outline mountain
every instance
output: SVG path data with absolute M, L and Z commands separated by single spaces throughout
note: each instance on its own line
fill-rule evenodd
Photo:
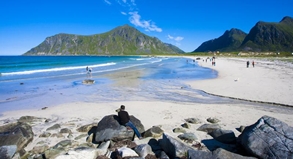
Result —
M 249 51 L 293 51 L 293 18 L 286 16 L 288 17 L 284 17 L 279 23 L 277 23 L 259 22 L 251 29 L 249 33 L 245 38 L 240 47 L 242 50 Z
M 218 38 L 207 41 L 201 44 L 194 52 L 199 52 L 216 51 L 233 51 L 239 48 L 239 47 L 247 34 L 239 29 L 233 28 L 231 30 L 227 30 L 223 35 Z
M 42 43 L 28 51 L 23 55 L 139 55 L 143 54 L 147 55 L 160 54 L 168 54 L 183 53 L 185 52 L 173 45 L 164 43 L 155 37 L 151 37 L 142 33 L 136 29 L 127 25 L 125 25 L 116 28 L 110 31 L 105 33 L 88 36 L 68 34 L 59 34 L 46 38 Z
M 237 51 L 255 51 L 259 52 L 270 51 L 276 51 L 293 52 L 293 18 L 286 16 L 278 23 L 261 22 L 257 22 L 255 26 L 251 29 L 249 33 L 247 34 L 242 31 L 238 29 L 231 29 L 230 31 L 226 31 L 223 35 L 218 38 L 204 42 L 196 49 L 192 52 L 222 51 L 230 52 Z

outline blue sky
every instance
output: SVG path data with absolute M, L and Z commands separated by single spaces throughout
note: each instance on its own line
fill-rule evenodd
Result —
M 233 28 L 237 28 L 247 33 L 258 21 L 273 22 L 278 22 L 285 16 L 293 17 L 293 0 L 248 0 L 244 1 L 230 0 L 51 0 L 47 1 L 39 0 L 0 0 L 0 55 L 20 55 L 24 53 L 44 41 L 46 37 L 52 36 L 59 33 L 64 33 L 84 35 L 89 35 L 103 33 L 122 25 L 127 24 L 150 36 L 154 36 L 165 42 L 173 44 L 187 52 L 191 52 L 204 42 L 221 36 L 225 31 Z

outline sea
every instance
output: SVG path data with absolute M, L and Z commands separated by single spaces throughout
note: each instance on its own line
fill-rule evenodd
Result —
M 196 60 L 183 57 L 159 57 L 137 56 L 0 56 L 0 112 L 24 109 L 40 109 L 46 107 L 54 106 L 65 103 L 80 102 L 102 102 L 133 101 L 137 100 L 144 101 L 157 101 L 182 102 L 194 104 L 197 103 L 209 103 L 213 104 L 232 103 L 241 103 L 241 101 L 209 95 L 200 90 L 191 87 L 184 82 L 190 80 L 202 80 L 215 78 L 218 76 L 218 72 L 212 69 L 199 66 Z M 114 85 L 115 79 L 111 78 L 111 74 L 127 71 L 134 71 L 139 70 L 145 72 L 138 77 L 139 85 L 135 87 L 127 86 L 118 87 Z M 95 84 L 89 85 L 83 84 L 83 81 L 88 79 L 94 80 Z M 87 68 L 91 69 L 91 73 L 87 72 Z

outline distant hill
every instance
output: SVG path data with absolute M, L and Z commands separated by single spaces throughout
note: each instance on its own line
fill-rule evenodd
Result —
M 286 16 L 278 23 L 259 22 L 252 28 L 248 34 L 245 33 L 238 29 L 231 29 L 230 31 L 226 31 L 223 35 L 218 38 L 211 40 L 207 41 L 202 44 L 196 49 L 193 51 L 195 52 L 222 51 L 226 52 L 241 51 L 254 51 L 258 52 L 273 51 L 282 51 L 289 52 L 293 51 L 293 18 Z
M 116 28 L 110 31 L 105 33 L 88 36 L 69 34 L 59 34 L 46 38 L 42 43 L 28 51 L 23 55 L 139 55 L 143 54 L 147 55 L 160 54 L 168 54 L 183 53 L 185 52 L 173 45 L 164 43 L 155 37 L 151 37 L 142 33 L 136 29 L 128 25 L 124 25 Z
M 241 50 L 252 51 L 293 51 L 293 18 L 289 17 L 285 17 L 278 23 L 258 22 L 250 31 L 248 35 L 245 38 L 241 45 Z
M 205 42 L 200 45 L 194 52 L 199 52 L 216 51 L 233 51 L 239 48 L 242 43 L 242 42 L 247 34 L 239 29 L 233 28 L 231 30 L 227 30 L 223 35 L 218 38 L 211 40 Z

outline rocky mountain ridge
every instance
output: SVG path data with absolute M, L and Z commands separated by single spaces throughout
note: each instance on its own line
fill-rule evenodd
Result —
M 230 52 L 235 51 L 250 51 L 263 52 L 267 51 L 280 52 L 280 51 L 289 52 L 293 51 L 293 17 L 286 16 L 278 23 L 263 22 L 261 21 L 256 23 L 252 28 L 248 34 L 247 34 L 242 31 L 238 29 L 231 29 L 230 31 L 226 31 L 223 35 L 218 38 L 204 42 L 196 49 L 192 52 L 224 51 Z
M 142 33 L 136 29 L 127 25 L 125 25 L 116 28 L 108 32 L 89 36 L 69 34 L 59 34 L 46 38 L 42 43 L 28 51 L 23 55 L 140 55 L 144 54 L 148 55 L 159 54 L 170 54 L 183 53 L 185 52 L 173 45 L 164 43 L 155 37 L 151 37 L 147 35 Z

